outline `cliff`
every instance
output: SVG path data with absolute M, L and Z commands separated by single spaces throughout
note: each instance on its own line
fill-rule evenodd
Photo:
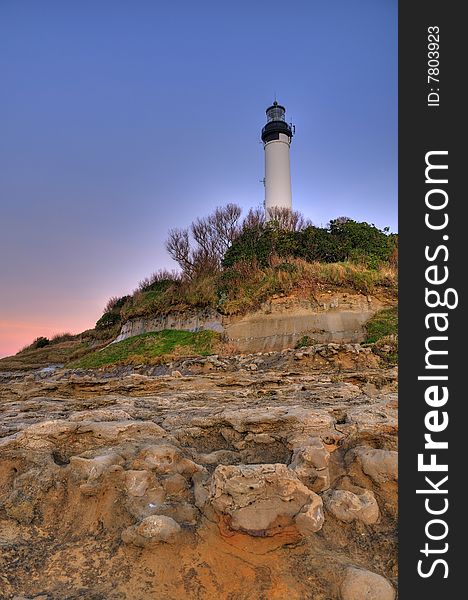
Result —
M 209 330 L 217 332 L 238 351 L 244 352 L 271 351 L 294 347 L 300 339 L 306 336 L 319 342 L 343 342 L 352 343 L 365 341 L 366 335 L 365 323 L 378 311 L 395 304 L 394 298 L 381 292 L 371 295 L 347 291 L 329 290 L 315 294 L 309 301 L 295 296 L 274 296 L 255 310 L 243 315 L 226 316 L 212 309 L 183 312 L 174 312 L 154 317 L 136 317 L 124 323 L 115 341 L 120 341 L 136 335 L 169 329 L 173 329 L 192 331 Z

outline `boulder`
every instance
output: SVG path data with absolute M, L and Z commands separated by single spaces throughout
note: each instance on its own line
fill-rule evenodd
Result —
M 374 495 L 371 491 L 365 490 L 360 494 L 356 494 L 350 491 L 344 490 L 330 490 L 323 495 L 323 499 L 326 509 L 338 519 L 346 523 L 349 523 L 355 520 L 360 521 L 368 525 L 376 523 L 379 518 L 379 508 Z
M 371 478 L 375 483 L 380 484 L 390 481 L 398 481 L 398 452 L 380 449 L 375 449 L 363 446 L 361 446 L 355 449 L 355 455 L 361 466 L 363 472 Z
M 341 585 L 341 600 L 394 600 L 395 596 L 395 592 L 393 586 L 383 577 L 375 573 L 363 569 L 352 567 L 348 567 L 345 577 Z
M 315 492 L 320 492 L 329 488 L 330 484 L 330 478 L 328 466 L 329 462 L 330 454 L 318 437 L 312 437 L 307 444 L 294 448 L 292 458 L 289 467 L 304 484 Z
M 86 479 L 90 482 L 96 480 L 100 477 L 114 465 L 120 465 L 125 461 L 118 453 L 109 453 L 91 458 L 87 458 L 78 456 L 73 456 L 70 458 L 69 469 L 73 476 L 77 477 L 79 479 Z
M 157 446 L 148 446 L 141 451 L 135 460 L 132 466 L 136 469 L 150 470 L 160 474 L 169 474 L 173 473 L 186 474 L 190 475 L 198 471 L 201 467 L 189 459 L 184 458 L 179 448 L 171 445 L 161 445 Z
M 124 543 L 132 544 L 141 547 L 161 543 L 174 543 L 181 529 L 179 524 L 172 518 L 164 515 L 152 515 L 144 519 L 138 524 L 130 527 L 123 531 L 122 535 L 122 539 Z
M 321 498 L 306 487 L 285 464 L 258 464 L 254 465 L 225 466 L 220 464 L 213 473 L 208 501 L 214 511 L 227 525 L 229 529 L 246 533 L 253 536 L 272 536 L 280 532 L 284 527 L 295 526 L 301 534 L 307 535 L 319 530 L 323 523 L 323 511 Z
M 144 496 L 148 488 L 152 482 L 152 476 L 150 472 L 145 470 L 126 470 L 124 476 L 124 480 L 127 493 L 131 496 L 138 497 Z

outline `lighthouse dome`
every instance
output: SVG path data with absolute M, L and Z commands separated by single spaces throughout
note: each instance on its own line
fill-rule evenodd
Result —
M 278 121 L 285 121 L 285 107 L 280 106 L 276 100 L 271 106 L 266 109 L 267 122 Z
M 267 121 L 266 125 L 263 127 L 261 137 L 264 144 L 271 141 L 279 139 L 280 134 L 288 135 L 289 141 L 291 141 L 293 134 L 291 127 L 285 120 L 285 106 L 279 105 L 276 100 L 273 104 L 266 109 Z

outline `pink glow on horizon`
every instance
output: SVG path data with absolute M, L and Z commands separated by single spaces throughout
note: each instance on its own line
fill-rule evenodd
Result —
M 0 321 L 0 358 L 13 355 L 26 346 L 33 342 L 34 339 L 40 336 L 51 337 L 59 333 L 78 333 L 94 326 L 94 324 L 83 318 L 72 322 L 68 320 L 65 322 L 58 321 L 54 323 L 43 323 L 12 321 Z

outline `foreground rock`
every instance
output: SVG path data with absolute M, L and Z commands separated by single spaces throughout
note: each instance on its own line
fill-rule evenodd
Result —
M 354 568 L 348 568 L 345 578 L 341 586 L 341 594 L 342 600 L 394 600 L 395 596 L 395 591 L 389 582 L 383 577 L 377 574 L 362 569 Z
M 360 495 L 346 490 L 334 490 L 324 495 L 327 509 L 331 513 L 338 519 L 346 523 L 350 523 L 355 520 L 361 521 L 369 526 L 377 522 L 379 518 L 379 509 L 377 501 L 372 491 L 364 489 Z
M 302 484 L 286 466 L 281 464 L 264 464 L 259 465 L 225 466 L 221 465 L 216 468 L 211 479 L 211 488 L 208 500 L 220 519 L 224 519 L 224 525 L 231 530 L 240 531 L 253 536 L 262 537 L 273 536 L 288 527 L 295 527 L 299 532 L 306 535 L 321 529 L 324 519 L 321 498 Z
M 288 352 L 235 358 L 242 370 L 230 370 L 231 358 L 177 363 L 158 375 L 142 368 L 133 371 L 28 373 L 21 377 L 4 377 L 0 390 L 2 421 L 0 444 L 0 494 L 1 598 L 44 596 L 48 600 L 88 598 L 92 600 L 206 599 L 271 600 L 393 600 L 396 577 L 396 372 L 375 364 L 360 348 L 329 345 L 319 351 Z
M 159 515 L 154 515 L 145 518 L 141 523 L 130 527 L 124 530 L 122 534 L 122 540 L 126 543 L 130 543 L 136 546 L 144 547 L 163 542 L 168 543 L 175 543 L 177 536 L 181 530 L 180 525 L 175 520 L 170 517 Z

